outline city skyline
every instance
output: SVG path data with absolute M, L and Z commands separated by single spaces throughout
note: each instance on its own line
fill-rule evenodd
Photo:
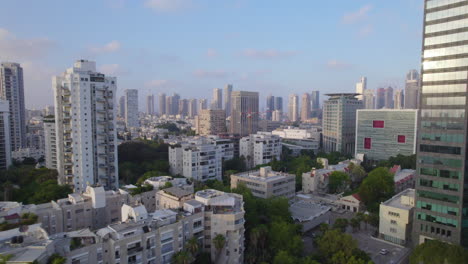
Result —
M 139 89 L 140 110 L 144 110 L 146 95 L 175 92 L 187 98 L 211 98 L 211 89 L 220 88 L 231 82 L 237 90 L 255 91 L 260 93 L 261 109 L 269 93 L 286 98 L 292 89 L 297 94 L 319 89 L 322 93 L 343 91 L 352 92 L 354 84 L 360 76 L 368 76 L 368 89 L 397 84 L 395 88 L 404 88 L 405 73 L 410 69 L 419 69 L 422 5 L 416 1 L 392 1 L 388 4 L 375 1 L 355 1 L 338 5 L 332 2 L 318 4 L 325 14 L 314 17 L 299 10 L 309 10 L 312 4 L 302 0 L 294 8 L 297 12 L 295 19 L 286 19 L 281 27 L 288 35 L 279 37 L 276 32 L 277 28 L 272 20 L 279 11 L 292 9 L 284 3 L 270 3 L 269 9 L 273 15 L 266 17 L 260 23 L 254 20 L 260 13 L 261 4 L 247 1 L 231 1 L 213 4 L 208 2 L 178 1 L 168 5 L 162 5 L 167 1 L 140 1 L 106 0 L 92 5 L 95 10 L 89 12 L 89 2 L 83 0 L 75 6 L 76 12 L 55 12 L 51 15 L 51 10 L 66 10 L 65 4 L 55 4 L 51 9 L 51 2 L 30 3 L 32 12 L 25 10 L 27 19 L 41 21 L 40 26 L 29 22 L 27 28 L 8 19 L 20 5 L 14 2 L 6 3 L 0 12 L 5 22 L 0 25 L 0 60 L 18 62 L 24 67 L 26 103 L 28 109 L 38 109 L 53 103 L 51 83 L 52 76 L 61 74 L 71 61 L 86 59 L 97 61 L 98 71 L 118 78 L 119 85 L 118 96 L 122 96 L 125 89 Z M 89 23 L 96 24 L 101 20 L 100 12 L 106 11 L 105 22 L 114 24 L 118 31 L 109 28 L 106 34 L 88 35 L 87 23 L 73 22 L 81 20 L 72 18 L 86 10 Z M 219 12 L 233 18 L 245 13 L 248 19 L 229 25 L 213 25 L 212 18 L 217 18 Z M 194 42 L 190 34 L 174 34 L 182 29 L 201 33 Z M 313 35 L 330 41 L 316 41 L 302 32 L 315 31 Z M 397 46 L 391 41 L 382 41 L 382 34 L 386 35 L 387 40 L 399 39 Z M 57 22 L 60 18 L 71 22 L 67 27 Z M 135 12 L 139 14 L 137 20 L 129 22 L 124 18 L 135 17 Z M 170 23 L 172 30 L 155 26 Z M 397 27 L 392 23 L 396 15 L 401 22 Z M 344 40 L 347 45 L 338 49 L 333 42 L 341 46 Z M 133 32 L 135 25 L 141 25 L 141 30 Z M 77 28 L 72 32 L 66 29 L 69 25 Z M 154 36 L 148 37 L 148 24 Z M 383 57 L 378 63 L 373 59 L 377 56 Z M 192 46 L 181 46 L 189 40 Z M 317 29 L 318 22 L 324 26 Z M 342 78 L 332 78 L 338 74 Z M 73 41 L 64 42 L 65 38 Z

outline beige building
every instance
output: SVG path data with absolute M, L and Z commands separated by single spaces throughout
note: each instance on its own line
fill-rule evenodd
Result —
M 180 188 L 178 187 L 171 187 L 158 191 L 156 194 L 156 204 L 158 209 L 173 209 L 182 208 L 184 203 L 185 202 L 193 199 L 193 192 L 188 191 Z
M 225 110 L 200 110 L 199 114 L 196 119 L 196 130 L 199 135 L 215 135 L 226 132 L 226 114 Z
M 390 242 L 401 245 L 405 245 L 408 241 L 411 235 L 412 221 L 415 204 L 415 189 L 406 189 L 385 202 L 381 203 L 379 217 L 380 215 L 379 230 L 379 237 Z
M 231 188 L 236 188 L 240 183 L 245 184 L 246 187 L 251 190 L 253 195 L 257 197 L 263 198 L 267 198 L 281 196 L 285 197 L 290 199 L 294 197 L 295 193 L 295 175 L 279 172 L 272 171 L 271 166 L 259 168 L 261 170 L 247 172 L 231 175 Z

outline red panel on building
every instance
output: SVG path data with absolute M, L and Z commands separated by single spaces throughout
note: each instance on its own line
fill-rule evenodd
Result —
M 402 135 L 398 135 L 398 143 L 406 143 L 406 136 Z
M 372 139 L 370 138 L 364 138 L 364 149 L 371 149 L 372 141 Z
M 374 120 L 373 123 L 373 127 L 376 128 L 384 128 L 385 124 L 385 121 L 379 120 Z

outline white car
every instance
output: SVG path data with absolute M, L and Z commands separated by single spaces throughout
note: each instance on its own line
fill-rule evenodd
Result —
M 379 253 L 382 255 L 386 255 L 390 252 L 386 249 L 381 249 Z

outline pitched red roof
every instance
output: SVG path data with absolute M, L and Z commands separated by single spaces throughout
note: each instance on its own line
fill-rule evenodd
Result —
M 13 220 L 18 219 L 20 218 L 19 214 L 15 213 L 15 214 L 5 216 L 5 218 L 4 216 L 5 220 Z
M 400 165 L 394 165 L 390 170 L 391 173 L 395 173 L 400 169 Z
M 358 193 L 355 193 L 351 195 L 353 196 L 353 197 L 358 200 L 361 201 L 361 199 Z

